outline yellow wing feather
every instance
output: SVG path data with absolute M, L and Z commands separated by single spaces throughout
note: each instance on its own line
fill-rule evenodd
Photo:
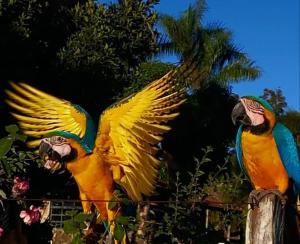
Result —
M 47 94 L 24 83 L 10 83 L 14 91 L 6 90 L 8 98 L 6 101 L 8 105 L 15 109 L 17 113 L 11 113 L 19 122 L 19 124 L 25 134 L 31 137 L 35 137 L 40 139 L 27 142 L 28 146 L 34 148 L 38 146 L 42 137 L 51 132 L 58 131 L 68 131 L 82 138 L 85 134 L 86 130 L 86 115 L 75 107 L 69 102 Z
M 184 96 L 184 90 L 175 90 L 173 79 L 175 71 L 171 71 L 162 78 L 151 83 L 141 91 L 133 96 L 106 110 L 102 114 L 99 124 L 99 128 L 95 147 L 106 159 L 106 161 L 114 167 L 120 167 L 122 173 L 120 178 L 114 180 L 126 190 L 130 198 L 134 200 L 141 200 L 142 194 L 149 195 L 153 192 L 159 165 L 159 160 L 154 157 L 158 150 L 157 145 L 162 139 L 162 134 L 170 130 L 170 127 L 166 125 L 166 122 L 175 118 L 179 112 L 172 112 L 176 109 L 185 101 Z

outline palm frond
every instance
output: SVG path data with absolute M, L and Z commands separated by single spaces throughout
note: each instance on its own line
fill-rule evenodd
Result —
M 231 82 L 238 82 L 242 80 L 253 80 L 260 76 L 261 72 L 259 68 L 247 57 L 246 53 L 242 52 L 233 42 L 232 33 L 220 24 L 212 24 L 204 27 L 201 22 L 206 9 L 206 4 L 205 0 L 198 0 L 195 5 L 190 5 L 178 19 L 167 15 L 160 16 L 160 23 L 167 36 L 166 41 L 159 44 L 161 53 L 167 54 L 178 55 L 185 65 L 191 69 L 189 79 L 190 84 L 195 88 L 199 88 L 210 82 L 217 82 L 221 84 L 227 84 Z
M 240 82 L 242 80 L 254 80 L 261 76 L 261 71 L 259 67 L 255 66 L 253 62 L 234 62 L 222 68 L 223 69 L 218 73 L 214 75 L 209 79 L 213 82 L 216 82 L 222 84 L 228 85 L 228 83 L 236 82 Z

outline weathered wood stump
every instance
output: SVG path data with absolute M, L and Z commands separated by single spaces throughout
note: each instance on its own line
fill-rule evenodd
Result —
M 279 192 L 273 191 L 263 190 L 261 191 L 254 191 L 250 194 L 250 198 L 254 195 L 257 202 L 258 206 L 254 206 L 250 207 L 248 213 L 247 218 L 245 240 L 245 244 L 283 244 L 284 233 L 285 205 L 284 198 Z M 251 198 L 250 201 L 251 202 L 254 198 Z
M 52 233 L 53 233 L 52 242 L 50 243 L 55 244 L 71 244 L 71 243 L 73 239 L 72 235 L 70 234 L 66 234 L 62 228 L 53 228 Z

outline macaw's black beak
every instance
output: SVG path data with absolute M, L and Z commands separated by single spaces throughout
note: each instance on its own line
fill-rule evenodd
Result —
M 232 120 L 234 125 L 238 124 L 236 123 L 241 123 L 245 125 L 251 125 L 251 121 L 247 114 L 243 104 L 240 102 L 236 104 L 232 111 L 231 118 Z

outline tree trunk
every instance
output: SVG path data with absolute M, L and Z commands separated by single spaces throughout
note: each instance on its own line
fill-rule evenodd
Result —
M 259 191 L 257 198 L 259 198 L 259 205 L 253 209 L 249 209 L 247 217 L 245 241 L 246 244 L 282 244 L 284 236 L 284 225 L 285 205 L 282 201 L 283 197 L 281 199 L 277 194 L 271 193 L 268 191 Z

